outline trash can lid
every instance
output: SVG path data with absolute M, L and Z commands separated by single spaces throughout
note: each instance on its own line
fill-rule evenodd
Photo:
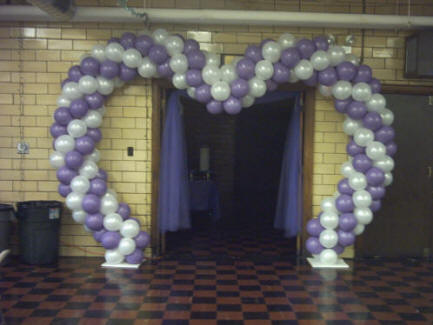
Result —
M 44 208 L 60 208 L 62 205 L 63 204 L 59 201 L 21 201 L 23 202 L 18 202 L 17 205 L 18 208 L 33 208 L 37 207 Z
M 7 204 L 0 204 L 0 211 L 10 211 L 10 210 L 14 211 L 14 209 L 13 205 Z

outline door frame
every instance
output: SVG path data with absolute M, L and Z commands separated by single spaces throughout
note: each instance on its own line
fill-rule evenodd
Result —
M 278 90 L 293 92 L 298 91 L 302 92 L 303 111 L 301 117 L 302 146 L 303 164 L 302 175 L 303 179 L 302 188 L 303 193 L 302 218 L 301 231 L 297 237 L 297 252 L 298 256 L 306 256 L 305 243 L 308 236 L 305 225 L 313 216 L 312 194 L 313 182 L 314 137 L 315 105 L 315 95 L 316 87 L 308 87 L 300 83 L 294 84 L 285 84 L 280 86 Z M 161 142 L 163 127 L 163 120 L 165 108 L 166 94 L 168 89 L 175 89 L 170 81 L 163 79 L 153 79 L 151 83 L 152 87 L 152 118 L 151 122 L 152 130 L 152 143 L 151 148 L 152 164 L 152 183 L 151 206 L 151 234 L 152 256 L 159 256 L 164 250 L 164 240 L 159 231 L 158 216 L 159 173 L 160 167 Z

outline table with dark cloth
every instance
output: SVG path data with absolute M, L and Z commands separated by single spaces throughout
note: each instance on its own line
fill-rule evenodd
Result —
M 221 217 L 220 210 L 219 195 L 218 188 L 215 182 L 211 180 L 189 180 L 190 198 L 190 211 L 209 211 L 210 217 L 213 222 L 217 221 Z

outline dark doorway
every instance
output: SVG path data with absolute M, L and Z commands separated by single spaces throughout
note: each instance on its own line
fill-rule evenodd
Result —
M 372 222 L 358 240 L 356 250 L 358 256 L 413 257 L 431 256 L 433 248 L 433 177 L 432 173 L 433 159 L 433 106 L 429 104 L 429 96 L 401 95 L 386 95 L 387 105 L 393 112 L 395 117 L 393 125 L 396 132 L 396 140 L 398 151 L 394 157 L 395 163 L 395 168 L 393 172 L 394 181 L 387 189 L 386 195 L 382 202 L 382 209 L 376 213 Z

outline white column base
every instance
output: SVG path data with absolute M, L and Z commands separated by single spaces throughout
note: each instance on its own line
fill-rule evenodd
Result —
M 115 268 L 132 269 L 137 269 L 141 266 L 141 262 L 140 264 L 134 264 L 124 263 L 114 264 L 105 262 L 105 263 L 102 264 L 101 267 L 106 268 Z
M 350 267 L 349 266 L 344 260 L 340 258 L 333 264 L 327 264 L 323 263 L 318 259 L 320 258 L 312 257 L 308 257 L 307 260 L 313 269 L 314 268 L 323 268 L 342 269 L 347 269 Z

